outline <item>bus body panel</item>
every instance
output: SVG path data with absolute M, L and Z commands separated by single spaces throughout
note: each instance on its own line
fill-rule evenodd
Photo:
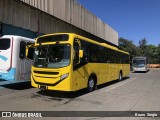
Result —
M 46 37 L 54 35 L 68 34 L 69 36 L 69 40 L 67 41 L 61 41 L 57 43 L 53 42 L 44 43 L 38 44 L 37 41 L 40 37 L 36 39 L 35 46 L 35 47 L 48 45 L 48 46 L 52 45 L 61 44 L 70 44 L 71 48 L 70 65 L 65 67 L 59 68 L 44 68 L 32 66 L 31 83 L 32 86 L 38 88 L 44 88 L 49 90 L 68 91 L 76 91 L 87 87 L 89 77 L 94 74 L 97 78 L 97 85 L 99 85 L 113 80 L 117 80 L 119 77 L 120 72 L 122 71 L 123 78 L 129 75 L 130 67 L 129 62 L 128 64 L 116 63 L 109 63 L 111 62 L 105 63 L 101 63 L 87 62 L 82 64 L 80 63 L 77 68 L 74 68 L 74 64 L 73 60 L 75 56 L 74 53 L 74 46 L 73 42 L 75 38 L 82 39 L 90 43 L 97 44 L 104 47 L 115 50 L 118 54 L 118 52 L 124 53 L 128 56 L 128 53 L 121 51 L 114 47 L 104 44 L 98 43 L 89 39 L 75 34 L 69 33 L 59 33 L 57 34 L 49 34 L 41 37 L 48 38 Z M 61 80 L 61 76 L 65 74 L 68 74 L 68 77 L 63 80 Z
M 45 68 L 41 69 L 42 68 L 36 68 L 32 66 L 32 70 L 31 81 L 32 79 L 31 83 L 33 87 L 39 88 L 44 85 L 48 87 L 47 89 L 55 90 L 70 91 L 71 91 L 70 84 L 67 83 L 70 83 L 71 75 L 70 76 L 71 71 L 69 70 L 71 70 L 70 66 L 63 68 L 56 70 L 58 69 L 49 69 Z M 68 77 L 65 79 L 64 80 L 60 80 L 61 76 L 65 74 L 68 74 Z
M 135 57 L 132 59 L 132 63 L 133 71 L 138 72 L 145 72 L 149 71 L 149 63 L 147 58 L 145 57 Z
M 122 68 L 123 74 L 122 73 L 123 77 L 128 76 L 130 72 L 130 65 L 126 64 L 123 64 L 123 70 Z
M 0 50 L 0 62 L 1 64 L 0 64 L 0 70 L 5 72 L 10 69 L 10 63 L 11 63 L 11 51 L 12 51 L 11 47 L 8 49 L 7 50 Z M 12 42 L 11 43 L 12 44 Z M 11 46 L 12 46 L 12 45 Z
M 1 62 L 0 67 L 0 79 L 10 80 L 14 80 L 15 78 L 14 74 L 16 73 L 16 69 L 14 65 L 13 67 L 13 58 L 12 54 L 14 54 L 13 51 L 14 47 L 13 49 L 14 45 L 13 46 L 14 41 L 13 38 L 9 37 L 3 37 L 1 38 L 0 39 L 1 44 L 0 51 L 0 64 Z M 7 49 L 2 49 L 5 48 L 5 46 L 8 46 L 6 45 L 10 44 Z
M 4 61 L 2 63 L 4 64 L 0 64 L 0 79 L 9 80 L 30 80 L 30 74 L 32 61 L 27 60 L 26 58 L 22 59 L 19 58 L 20 50 L 20 42 L 23 41 L 27 43 L 27 42 L 34 43 L 34 40 L 32 39 L 27 38 L 19 36 L 11 35 L 4 35 L 0 40 L 3 39 L 10 39 L 11 43 L 10 48 L 6 50 L 0 50 L 0 55 L 7 55 L 6 58 L 8 59 L 7 61 L 3 60 L 0 58 L 0 61 Z M 5 68 L 9 68 L 7 69 L 3 69 L 2 65 L 3 66 L 8 66 Z

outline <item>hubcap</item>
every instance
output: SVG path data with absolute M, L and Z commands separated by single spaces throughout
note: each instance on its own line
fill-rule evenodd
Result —
M 89 87 L 92 88 L 94 87 L 94 80 L 92 78 L 89 82 Z
M 122 78 L 121 73 L 119 76 L 119 79 L 121 82 Z

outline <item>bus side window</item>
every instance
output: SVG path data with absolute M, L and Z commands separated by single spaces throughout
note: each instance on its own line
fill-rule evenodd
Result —
M 21 41 L 20 43 L 20 47 L 19 58 L 21 59 L 25 59 L 26 55 L 26 42 L 25 41 Z
M 79 59 L 79 45 L 75 40 L 74 42 L 74 60 L 73 60 L 75 65 L 78 63 Z
M 89 50 L 88 46 L 89 48 L 89 43 L 85 42 L 86 41 L 81 40 L 81 48 L 83 51 L 83 58 L 81 58 L 81 62 L 83 63 L 87 63 L 88 61 L 88 48 Z

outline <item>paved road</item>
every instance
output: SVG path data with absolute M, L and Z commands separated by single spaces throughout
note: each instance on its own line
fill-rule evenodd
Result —
M 99 86 L 97 90 L 93 92 L 89 93 L 82 91 L 77 94 L 73 97 L 69 94 L 62 93 L 50 91 L 41 91 L 38 89 L 30 87 L 29 83 L 25 84 L 1 86 L 0 91 L 0 111 L 57 111 L 160 111 L 160 69 L 152 70 L 146 73 L 131 73 L 128 78 L 120 82 L 114 82 L 101 86 Z M 79 119 L 88 119 L 86 120 L 94 119 L 103 120 L 101 119 L 118 120 L 123 120 L 121 119 L 130 120 L 160 120 L 160 117 L 155 118 L 149 117 L 130 117 L 120 118 L 116 117 L 112 118 L 110 117 L 106 118 L 102 117 L 86 118 L 80 117 L 82 118 L 53 118 L 56 119 L 68 119 L 66 120 L 74 119 L 72 120 Z M 16 120 L 18 118 L 13 118 Z M 47 118 L 50 119 L 52 118 Z

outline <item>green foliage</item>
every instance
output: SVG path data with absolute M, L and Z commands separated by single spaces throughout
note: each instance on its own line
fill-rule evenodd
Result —
M 157 57 L 156 57 L 158 60 L 159 65 L 160 63 L 160 44 L 159 42 L 157 49 L 156 47 Z
M 128 40 L 121 37 L 120 39 L 119 37 L 119 47 L 120 49 L 130 53 L 130 59 L 132 59 L 132 57 L 139 56 L 143 56 L 148 57 L 150 63 L 156 64 L 160 64 L 160 44 L 157 46 L 149 44 L 148 46 L 147 41 L 145 38 L 139 41 L 139 45 L 137 47 L 133 42 L 133 41 Z
M 136 47 L 133 43 L 133 41 L 129 41 L 129 40 L 123 38 L 119 38 L 119 48 L 125 51 L 130 53 L 130 56 L 131 58 L 137 55 L 137 51 Z

